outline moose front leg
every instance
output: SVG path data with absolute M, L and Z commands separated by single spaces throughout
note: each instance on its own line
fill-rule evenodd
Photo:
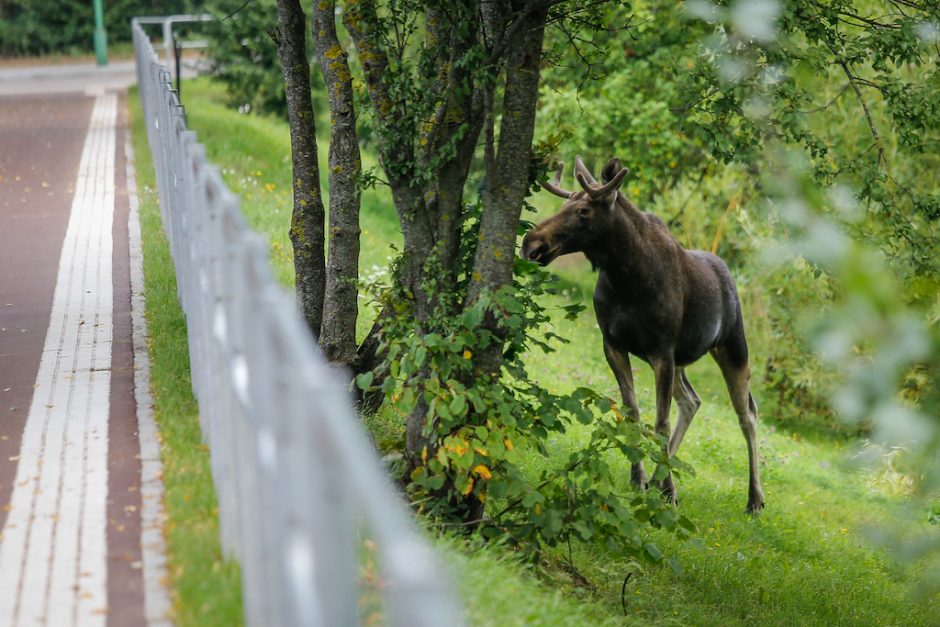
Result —
M 652 361 L 655 379 L 656 397 L 656 414 L 655 431 L 668 442 L 670 435 L 670 415 L 675 373 L 674 360 L 670 357 L 657 359 Z M 667 474 L 663 480 L 652 482 L 660 488 L 663 495 L 671 502 L 675 504 L 677 502 L 675 486 L 671 474 Z M 664 445 L 664 451 L 668 452 L 668 445 Z
M 616 378 L 629 419 L 635 422 L 639 422 L 640 416 L 638 405 L 635 397 L 633 376 L 628 353 L 622 352 L 604 342 L 604 352 L 608 363 Z M 634 486 L 645 490 L 647 486 L 647 481 L 642 462 L 635 462 L 631 468 L 631 481 Z

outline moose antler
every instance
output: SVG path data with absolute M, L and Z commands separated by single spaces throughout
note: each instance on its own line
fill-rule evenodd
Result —
M 573 192 L 564 189 L 560 187 L 560 181 L 564 166 L 564 161 L 559 161 L 556 168 L 554 177 L 551 182 L 542 182 L 541 185 L 544 189 L 556 195 L 566 199 L 570 197 Z
M 614 192 L 618 189 L 621 182 L 624 177 L 630 170 L 624 167 L 617 172 L 607 183 L 600 187 L 596 187 L 591 183 L 597 183 L 592 179 L 589 181 L 582 171 L 575 174 L 578 181 L 587 193 L 594 199 L 602 197 Z
M 592 184 L 596 184 L 597 182 L 589 170 L 587 169 L 580 156 L 576 156 L 575 161 L 575 170 L 576 176 L 579 174 L 583 175 L 588 182 Z

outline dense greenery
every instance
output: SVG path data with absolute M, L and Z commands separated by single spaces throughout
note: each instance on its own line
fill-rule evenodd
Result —
M 717 251 L 737 272 L 751 337 L 757 339 L 753 368 L 765 391 L 760 398 L 764 416 L 791 429 L 862 433 L 921 456 L 901 456 L 920 470 L 918 485 L 929 497 L 940 483 L 940 459 L 929 443 L 937 440 L 940 257 L 935 238 L 940 212 L 937 147 L 940 142 L 940 77 L 937 70 L 940 8 L 922 0 L 740 0 L 733 2 L 638 0 L 632 3 L 555 3 L 548 20 L 536 133 L 543 161 L 529 169 L 530 181 L 541 175 L 547 161 L 581 152 L 596 164 L 616 153 L 634 172 L 623 189 L 640 207 L 658 212 L 684 245 Z M 441 513 L 466 496 L 481 502 L 513 484 L 523 491 L 507 498 L 510 505 L 532 488 L 514 483 L 515 465 L 495 443 L 519 424 L 526 425 L 527 448 L 538 452 L 543 435 L 536 426 L 566 404 L 534 385 L 513 360 L 543 320 L 529 304 L 539 291 L 517 274 L 512 306 L 498 301 L 508 293 L 488 294 L 486 311 L 473 309 L 478 294 L 465 285 L 472 271 L 450 267 L 444 279 L 434 273 L 435 256 L 411 252 L 402 261 L 422 267 L 402 283 L 402 262 L 382 303 L 422 301 L 431 305 L 402 309 L 385 330 L 386 365 L 359 379 L 364 388 L 375 383 L 390 401 L 385 411 L 407 421 L 426 411 L 422 436 L 430 445 L 419 464 L 413 449 L 405 474 L 419 498 L 442 497 L 431 510 Z M 383 110 L 368 72 L 351 77 L 369 116 L 358 120 L 367 145 L 382 153 L 390 145 L 420 149 L 429 134 L 421 122 L 435 110 L 434 46 L 409 37 L 434 30 L 438 4 L 417 2 L 368 3 L 372 42 L 398 54 L 380 77 L 392 91 L 397 109 Z M 260 2 L 239 26 L 223 26 L 218 33 L 236 44 L 218 47 L 218 58 L 235 101 L 273 112 L 282 106 L 275 90 L 252 88 L 275 78 L 273 45 L 264 39 L 266 14 Z M 434 166 L 455 153 L 451 144 L 421 163 L 382 158 L 398 204 L 402 178 L 415 189 L 433 180 Z M 508 359 L 495 380 L 483 377 L 467 362 L 498 344 Z M 461 240 L 475 247 L 472 204 L 464 203 L 455 217 L 463 230 Z M 471 45 L 446 68 L 481 62 L 480 49 Z M 407 246 L 411 218 L 422 211 L 398 208 Z M 493 423 L 490 412 L 524 418 L 516 424 Z M 582 402 L 565 415 L 570 420 L 591 410 Z M 476 170 L 467 188 L 474 189 L 483 173 Z M 391 447 L 408 448 L 403 434 Z
M 277 47 L 272 36 L 276 22 L 275 0 L 253 0 L 246 4 L 229 0 L 210 0 L 204 7 L 216 19 L 203 27 L 211 44 L 211 73 L 226 86 L 231 105 L 243 111 L 284 114 L 286 110 L 284 95 L 284 82 L 278 60 Z M 322 79 L 315 93 L 322 94 Z M 318 72 L 312 72 L 312 78 L 316 79 Z
M 775 341 L 759 374 L 773 390 L 773 413 L 799 421 L 804 413 L 827 414 L 830 428 L 841 428 L 827 404 L 839 380 L 838 370 L 821 365 L 794 312 L 830 307 L 841 295 L 823 266 L 798 258 L 766 266 L 770 249 L 783 261 L 786 252 L 773 246 L 796 235 L 777 207 L 766 207 L 762 174 L 772 168 L 768 148 L 777 144 L 801 152 L 813 176 L 810 183 L 832 189 L 831 200 L 816 207 L 853 238 L 879 249 L 904 288 L 896 294 L 904 303 L 936 313 L 940 260 L 936 237 L 940 188 L 930 173 L 940 166 L 936 149 L 940 136 L 940 80 L 935 49 L 940 8 L 930 3 L 773 1 L 744 3 L 689 2 L 679 11 L 669 2 L 644 0 L 611 12 L 608 23 L 628 27 L 616 33 L 555 32 L 558 67 L 547 74 L 542 94 L 542 125 L 548 138 L 563 132 L 567 146 L 600 160 L 618 153 L 636 173 L 625 190 L 641 204 L 659 211 L 684 241 L 713 249 L 764 287 L 756 297 Z
M 0 4 L 0 55 L 7 56 L 41 55 L 55 53 L 90 53 L 93 49 L 94 16 L 91 2 L 87 0 L 64 0 L 52 2 L 29 0 L 3 0 Z M 189 0 L 104 0 L 103 5 L 105 26 L 109 43 L 128 42 L 131 38 L 130 21 L 132 17 L 144 15 L 168 15 L 188 12 L 193 3 Z
M 872 533 L 894 519 L 914 539 L 923 539 L 937 527 L 927 521 L 927 511 L 918 507 L 908 519 L 900 507 L 911 501 L 912 477 L 897 454 L 877 457 L 877 466 L 860 468 L 845 461 L 858 451 L 852 438 L 827 436 L 792 423 L 785 430 L 768 411 L 760 428 L 762 465 L 769 506 L 757 520 L 740 515 L 742 490 L 746 487 L 746 458 L 743 442 L 716 367 L 704 361 L 688 371 L 705 403 L 684 444 L 683 455 L 697 472 L 681 476 L 681 512 L 699 524 L 691 542 L 667 532 L 652 531 L 649 537 L 663 553 L 677 558 L 684 571 L 633 562 L 598 544 L 572 541 L 570 557 L 577 570 L 570 569 L 568 545 L 544 549 L 540 566 L 521 565 L 514 550 L 433 534 L 465 601 L 467 624 L 480 626 L 531 625 L 706 624 L 930 624 L 940 609 L 936 600 L 911 599 L 908 592 L 924 580 L 924 563 L 902 561 L 896 548 L 872 548 Z M 221 87 L 202 80 L 188 84 L 188 120 L 238 196 L 249 224 L 268 238 L 273 269 L 284 285 L 292 284 L 290 244 L 284 225 L 291 208 L 291 172 L 284 156 L 289 149 L 287 125 L 273 118 L 241 115 L 224 107 Z M 163 448 L 167 464 L 183 471 L 168 524 L 174 530 L 170 570 L 179 624 L 228 625 L 238 598 L 238 580 L 219 559 L 211 533 L 200 540 L 183 532 L 195 517 L 213 516 L 201 498 L 185 499 L 186 492 L 211 491 L 211 479 L 189 460 L 206 455 L 196 428 L 173 432 L 177 445 Z M 531 379 L 562 396 L 587 386 L 606 396 L 616 395 L 616 386 L 602 355 L 595 321 L 589 308 L 568 321 L 565 304 L 589 301 L 594 277 L 587 263 L 571 263 L 558 268 L 557 294 L 538 297 L 550 317 L 548 327 L 572 340 L 547 358 L 535 345 L 521 357 Z M 394 246 L 401 247 L 393 210 L 381 189 L 370 189 L 363 195 L 361 275 L 373 282 L 385 274 Z M 189 382 L 183 375 L 186 356 L 169 347 L 185 345 L 185 331 L 177 324 L 158 324 L 151 320 L 151 351 L 168 376 L 156 391 L 158 397 L 181 398 L 189 394 Z M 563 433 L 553 433 L 544 441 L 548 457 L 534 454 L 520 461 L 520 471 L 533 482 L 589 444 L 593 426 L 575 422 Z M 400 415 L 390 412 L 372 415 L 368 420 L 380 448 L 393 450 L 402 433 Z M 629 494 L 629 459 L 613 450 L 604 456 L 610 479 Z M 178 311 L 172 285 L 158 270 L 148 285 L 148 297 Z M 637 371 L 637 388 L 644 417 L 652 410 L 651 377 L 643 367 Z M 196 425 L 196 418 L 170 401 L 165 404 L 165 419 Z M 750 341 L 754 354 L 765 354 L 777 339 L 754 331 Z M 152 220 L 153 245 L 145 251 L 159 266 L 166 252 Z M 533 199 L 542 217 L 557 208 L 556 199 L 541 193 Z M 759 328 L 760 312 L 749 299 L 744 307 L 752 325 Z M 702 231 L 690 242 L 697 246 L 710 246 L 714 233 Z M 756 384 L 757 404 L 767 406 L 768 390 Z M 757 288 L 743 273 L 739 282 L 747 295 Z M 375 571 L 364 567 L 362 581 L 375 581 Z M 137 142 L 138 160 L 144 162 L 145 143 Z M 364 152 L 364 167 L 374 167 L 374 157 Z M 372 320 L 362 320 L 359 333 L 366 334 Z M 630 574 L 624 599 L 620 600 L 625 576 Z
M 607 457 L 611 451 L 635 462 L 647 458 L 660 464 L 658 473 L 686 468 L 679 460 L 666 460 L 660 441 L 647 426 L 626 420 L 615 402 L 583 386 L 566 395 L 553 392 L 531 378 L 526 363 L 533 350 L 551 360 L 561 339 L 556 333 L 540 331 L 551 319 L 540 299 L 557 292 L 547 273 L 532 263 L 518 259 L 515 283 L 495 292 L 488 292 L 456 317 L 445 303 L 429 318 L 422 334 L 415 334 L 410 310 L 393 285 L 372 286 L 383 306 L 395 312 L 384 326 L 387 373 L 380 389 L 390 399 L 384 411 L 404 422 L 421 395 L 428 408 L 427 446 L 422 450 L 422 462 L 410 469 L 409 491 L 419 510 L 448 525 L 463 525 L 469 495 L 479 502 L 496 504 L 482 520 L 470 519 L 485 538 L 505 538 L 532 559 L 541 559 L 543 547 L 570 544 L 571 540 L 599 543 L 618 557 L 657 563 L 665 558 L 643 529 L 647 524 L 686 537 L 695 527 L 652 491 L 644 495 L 621 491 L 621 477 L 613 473 Z M 550 458 L 547 442 L 578 425 L 594 425 L 584 447 L 559 460 Z M 501 376 L 473 377 L 473 353 L 500 342 L 505 351 Z M 499 311 L 505 336 L 500 338 L 482 322 L 491 311 Z M 547 467 L 533 478 L 522 470 L 536 454 L 546 459 Z M 467 277 L 472 261 L 472 247 L 465 247 L 458 276 Z M 572 304 L 562 306 L 568 321 L 575 320 L 584 307 Z M 356 378 L 359 385 L 369 390 L 376 373 L 369 371 Z M 469 281 L 463 278 L 463 290 L 440 297 L 462 301 Z M 476 218 L 466 226 L 472 233 L 480 228 Z

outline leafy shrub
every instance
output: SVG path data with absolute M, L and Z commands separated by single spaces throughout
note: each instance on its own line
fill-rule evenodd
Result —
M 764 340 L 763 404 L 764 416 L 770 416 L 785 424 L 790 423 L 797 427 L 812 426 L 840 430 L 841 424 L 830 407 L 829 400 L 840 382 L 836 371 L 822 361 L 806 335 L 806 324 L 797 313 L 808 309 L 816 313 L 831 308 L 835 295 L 831 278 L 800 256 L 765 271 L 762 277 L 768 323 Z
M 384 363 L 375 371 L 358 376 L 357 384 L 364 389 L 380 389 L 386 400 L 385 410 L 404 419 L 421 403 L 428 408 L 423 435 L 427 443 L 419 463 L 402 470 L 409 493 L 420 509 L 444 525 L 467 525 L 467 510 L 475 506 L 490 513 L 473 522 L 485 538 L 505 538 L 536 560 L 544 547 L 576 541 L 599 542 L 626 557 L 659 563 L 665 559 L 657 547 L 646 540 L 643 530 L 651 526 L 687 536 L 695 526 L 665 503 L 657 491 L 635 492 L 611 471 L 607 455 L 624 455 L 633 462 L 646 458 L 659 466 L 655 478 L 663 478 L 668 469 L 681 472 L 688 468 L 677 460 L 666 460 L 663 440 L 648 427 L 625 419 L 615 402 L 583 387 L 568 395 L 553 394 L 530 380 L 521 356 L 530 348 L 537 348 L 549 355 L 560 338 L 551 332 L 537 332 L 549 319 L 538 298 L 552 291 L 553 278 L 533 263 L 516 259 L 514 285 L 484 294 L 471 306 L 454 315 L 454 304 L 462 302 L 466 293 L 437 294 L 440 303 L 425 328 L 416 334 L 408 298 L 389 287 L 372 286 L 382 304 L 395 312 L 383 328 Z M 546 447 L 550 438 L 577 425 L 593 425 L 583 447 L 562 459 L 552 459 Z M 491 349 L 495 342 L 503 347 L 502 367 L 496 377 L 473 371 L 473 354 Z M 476 219 L 470 216 L 465 236 L 462 277 L 471 266 Z M 527 472 L 535 455 L 546 464 L 539 473 Z M 567 312 L 574 316 L 581 306 L 571 305 Z
M 612 3 L 605 21 L 612 26 L 620 23 L 637 24 L 624 30 L 572 32 L 567 28 L 549 32 L 549 56 L 556 64 L 545 70 L 539 103 L 539 128 L 544 140 L 549 135 L 564 139 L 563 151 L 580 153 L 590 162 L 602 163 L 613 156 L 620 156 L 632 172 L 622 190 L 629 198 L 649 200 L 668 191 L 685 175 L 705 165 L 708 160 L 700 142 L 688 135 L 683 127 L 683 93 L 680 89 L 685 60 L 691 63 L 696 46 L 679 11 L 652 9 L 649 3 L 637 3 L 628 9 Z
M 280 63 L 273 35 L 276 29 L 277 11 L 275 0 L 253 0 L 239 10 L 240 3 L 223 0 L 213 0 L 205 6 L 216 19 L 205 27 L 210 44 L 208 52 L 211 63 L 211 74 L 225 86 L 229 99 L 229 104 L 243 111 L 253 111 L 283 115 L 286 111 L 285 93 Z

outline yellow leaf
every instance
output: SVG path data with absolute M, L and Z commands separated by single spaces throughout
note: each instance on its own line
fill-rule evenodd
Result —
M 426 463 L 427 462 L 428 454 L 427 447 L 425 446 L 422 450 L 422 462 Z
M 504 440 L 504 444 L 506 448 L 509 452 L 514 450 L 514 446 L 511 441 L 507 438 L 505 439 Z
M 472 353 L 469 349 L 465 349 L 463 353 L 463 357 L 466 361 L 467 360 L 471 359 L 473 354 Z
M 477 453 L 481 455 L 481 456 L 488 457 L 488 452 L 485 448 L 479 447 L 474 447 L 474 449 Z
M 485 480 L 489 480 L 492 476 L 491 472 L 487 466 L 482 464 L 475 466 L 471 471 L 476 474 Z
M 536 515 L 540 515 L 542 513 L 542 509 L 540 504 L 536 503 L 534 508 L 534 512 Z
M 473 490 L 474 485 L 474 481 L 472 477 L 468 479 L 468 483 L 465 489 L 463 490 L 462 491 L 462 495 L 466 496 L 467 495 Z

